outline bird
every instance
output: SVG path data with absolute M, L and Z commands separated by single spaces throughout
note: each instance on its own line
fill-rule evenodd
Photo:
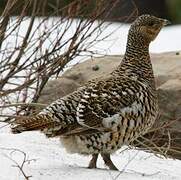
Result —
M 124 145 L 128 145 L 134 140 L 148 132 L 154 123 L 157 117 L 159 109 L 158 106 L 158 102 L 152 65 L 149 53 L 149 44 L 156 38 L 160 31 L 165 25 L 169 24 L 168 20 L 147 14 L 145 14 L 136 18 L 130 27 L 127 39 L 126 50 L 122 60 L 118 66 L 110 73 L 106 77 L 98 78 L 89 81 L 84 85 L 72 93 L 60 98 L 53 102 L 36 115 L 17 117 L 11 125 L 11 130 L 14 134 L 26 131 L 34 131 L 38 130 L 44 133 L 49 138 L 55 137 L 59 138 L 62 144 L 68 152 L 86 155 L 91 155 L 91 159 L 87 168 L 97 168 L 97 161 L 99 154 L 101 156 L 107 166 L 110 170 L 118 170 L 118 169 L 111 160 L 111 155 L 113 154 Z

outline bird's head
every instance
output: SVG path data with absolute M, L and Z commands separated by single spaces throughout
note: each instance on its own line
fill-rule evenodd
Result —
M 142 15 L 137 18 L 133 23 L 131 26 L 129 33 L 131 35 L 137 36 L 137 37 L 146 42 L 149 43 L 155 39 L 162 28 L 163 27 L 168 24 L 170 24 L 170 22 L 168 20 L 160 18 L 150 15 L 145 14 L 147 15 Z

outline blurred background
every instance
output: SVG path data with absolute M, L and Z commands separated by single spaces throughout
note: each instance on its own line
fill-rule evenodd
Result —
M 159 0 L 155 1 L 145 0 L 119 0 L 118 4 L 114 7 L 111 13 L 107 18 L 107 20 L 116 21 L 124 21 L 124 17 L 129 16 L 132 11 L 136 6 L 139 15 L 147 13 L 155 15 L 161 17 L 167 18 L 171 20 L 173 24 L 177 24 L 181 23 L 181 1 L 179 0 Z M 52 15 L 53 11 L 54 13 L 56 9 L 59 9 L 65 7 L 70 3 L 74 1 L 72 0 L 46 0 L 42 1 L 42 10 L 40 9 L 39 15 L 47 16 Z M 12 10 L 11 15 L 19 15 L 21 12 L 23 6 L 27 0 L 23 1 L 21 0 L 17 0 L 17 4 L 13 11 Z M 7 0 L 0 0 L 0 14 L 2 14 L 7 2 Z M 92 6 L 87 7 L 85 13 L 84 13 L 86 16 L 87 11 L 91 11 L 96 3 L 97 0 L 92 0 Z M 25 11 L 26 15 L 30 15 L 30 13 L 33 7 L 33 4 L 32 7 Z M 53 15 L 58 16 L 62 15 L 61 13 L 57 11 L 57 13 Z M 128 19 L 130 20 L 126 22 L 132 21 L 132 19 Z M 90 0 L 84 0 L 85 2 Z M 75 3 L 75 8 L 77 8 Z M 37 0 L 32 0 L 35 1 Z

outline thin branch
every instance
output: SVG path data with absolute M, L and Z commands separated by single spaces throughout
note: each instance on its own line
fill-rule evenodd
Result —
M 13 158 L 3 153 L 4 156 L 15 164 L 12 166 L 15 167 L 19 169 L 23 176 L 26 180 L 28 180 L 33 176 L 27 175 L 26 174 L 24 170 L 24 166 L 28 163 L 28 165 L 31 161 L 35 161 L 35 159 L 30 159 L 32 160 L 27 159 L 27 154 L 24 152 L 18 149 L 4 148 L 1 147 L 0 149 L 5 150 L 11 151 L 10 154 L 11 156 L 16 152 L 21 153 L 23 155 L 23 159 L 21 164 L 20 164 L 15 160 Z

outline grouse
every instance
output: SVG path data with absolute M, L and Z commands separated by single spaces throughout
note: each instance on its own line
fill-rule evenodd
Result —
M 35 116 L 16 118 L 11 128 L 13 133 L 19 133 L 26 131 L 40 130 L 48 137 L 59 137 L 61 142 L 68 152 L 92 155 L 92 158 L 89 164 L 88 168 L 96 168 L 96 164 L 99 153 L 108 167 L 113 170 L 118 170 L 109 156 L 124 145 L 128 145 L 133 140 L 146 133 L 153 124 L 158 114 L 158 104 L 154 76 L 149 54 L 149 43 L 154 40 L 160 31 L 162 27 L 168 24 L 168 20 L 149 15 L 141 15 L 133 22 L 129 30 L 125 55 L 124 56 L 119 66 L 106 77 L 89 81 L 85 85 L 74 92 L 66 96 L 55 101 Z

